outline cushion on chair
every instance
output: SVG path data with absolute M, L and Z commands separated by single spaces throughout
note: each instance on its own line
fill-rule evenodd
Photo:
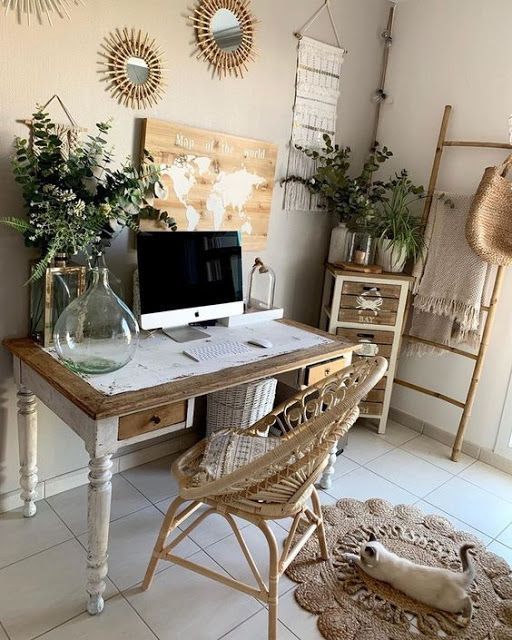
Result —
M 192 485 L 197 486 L 219 479 L 229 474 L 262 456 L 283 442 L 280 437 L 268 437 L 252 435 L 239 435 L 230 430 L 223 430 L 213 434 L 207 441 L 201 462 L 196 473 L 192 479 Z

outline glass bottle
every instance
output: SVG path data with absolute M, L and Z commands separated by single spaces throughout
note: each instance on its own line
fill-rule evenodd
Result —
M 348 234 L 347 241 L 347 254 L 346 261 L 354 264 L 366 266 L 369 265 L 374 264 L 377 244 L 376 239 L 368 233 L 364 231 L 356 231 Z
M 250 282 L 248 296 L 248 308 L 254 310 L 265 310 L 272 309 L 274 305 L 275 285 L 276 276 L 273 270 L 264 264 L 260 258 L 256 258 L 254 265 L 251 271 Z
M 133 357 L 138 344 L 139 328 L 135 318 L 130 310 L 111 289 L 109 282 L 109 270 L 104 267 L 95 267 L 90 270 L 88 287 L 84 294 L 72 302 L 61 315 L 56 324 L 54 334 L 54 344 L 58 355 L 70 369 L 78 373 L 97 374 L 112 372 L 126 365 Z

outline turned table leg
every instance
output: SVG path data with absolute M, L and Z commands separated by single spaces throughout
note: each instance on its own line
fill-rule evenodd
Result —
M 112 463 L 110 454 L 101 457 L 91 458 L 89 465 L 90 470 L 89 477 L 88 502 L 88 545 L 87 568 L 87 590 L 88 596 L 87 610 L 92 616 L 101 613 L 104 607 L 103 593 L 106 587 L 106 578 L 108 569 L 107 562 L 107 555 L 112 488 L 111 483 L 112 475 L 111 471 Z
M 332 477 L 335 472 L 334 466 L 336 462 L 337 456 L 337 450 L 338 444 L 336 443 L 332 448 L 329 456 L 329 460 L 327 465 L 324 471 L 319 483 L 321 488 L 325 490 L 331 488 L 332 484 Z
M 26 518 L 35 516 L 37 510 L 35 500 L 37 493 L 36 489 L 38 480 L 37 473 L 37 405 L 35 396 L 31 391 L 24 387 L 20 387 L 17 395 L 18 399 L 18 434 L 19 448 L 21 499 L 24 503 L 23 514 Z

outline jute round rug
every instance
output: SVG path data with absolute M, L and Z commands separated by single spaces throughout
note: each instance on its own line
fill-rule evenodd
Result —
M 319 549 L 316 537 L 311 539 L 287 570 L 287 575 L 300 584 L 295 591 L 296 600 L 302 608 L 318 615 L 318 628 L 326 640 L 418 640 L 422 638 L 441 638 L 447 640 L 512 640 L 512 570 L 502 558 L 490 552 L 471 534 L 456 530 L 448 520 L 434 515 L 425 515 L 415 507 L 402 505 L 394 506 L 382 499 L 373 499 L 363 503 L 353 499 L 342 499 L 334 506 L 324 507 L 327 541 L 331 557 L 329 561 L 318 560 Z M 456 616 L 433 609 L 412 600 L 384 583 L 376 581 L 344 558 L 345 552 L 358 553 L 362 542 L 368 540 L 372 532 L 390 550 L 421 564 L 461 571 L 458 549 L 463 542 L 472 542 L 475 546 L 472 555 L 476 571 L 476 578 L 470 591 L 474 609 L 471 623 L 465 624 Z

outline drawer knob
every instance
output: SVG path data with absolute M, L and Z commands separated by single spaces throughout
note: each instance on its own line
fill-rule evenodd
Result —
M 325 370 L 325 374 L 326 376 L 330 375 L 331 371 L 330 368 L 326 368 Z
M 155 415 L 151 417 L 150 422 L 151 422 L 156 425 L 160 424 L 161 422 L 161 418 L 158 416 Z

